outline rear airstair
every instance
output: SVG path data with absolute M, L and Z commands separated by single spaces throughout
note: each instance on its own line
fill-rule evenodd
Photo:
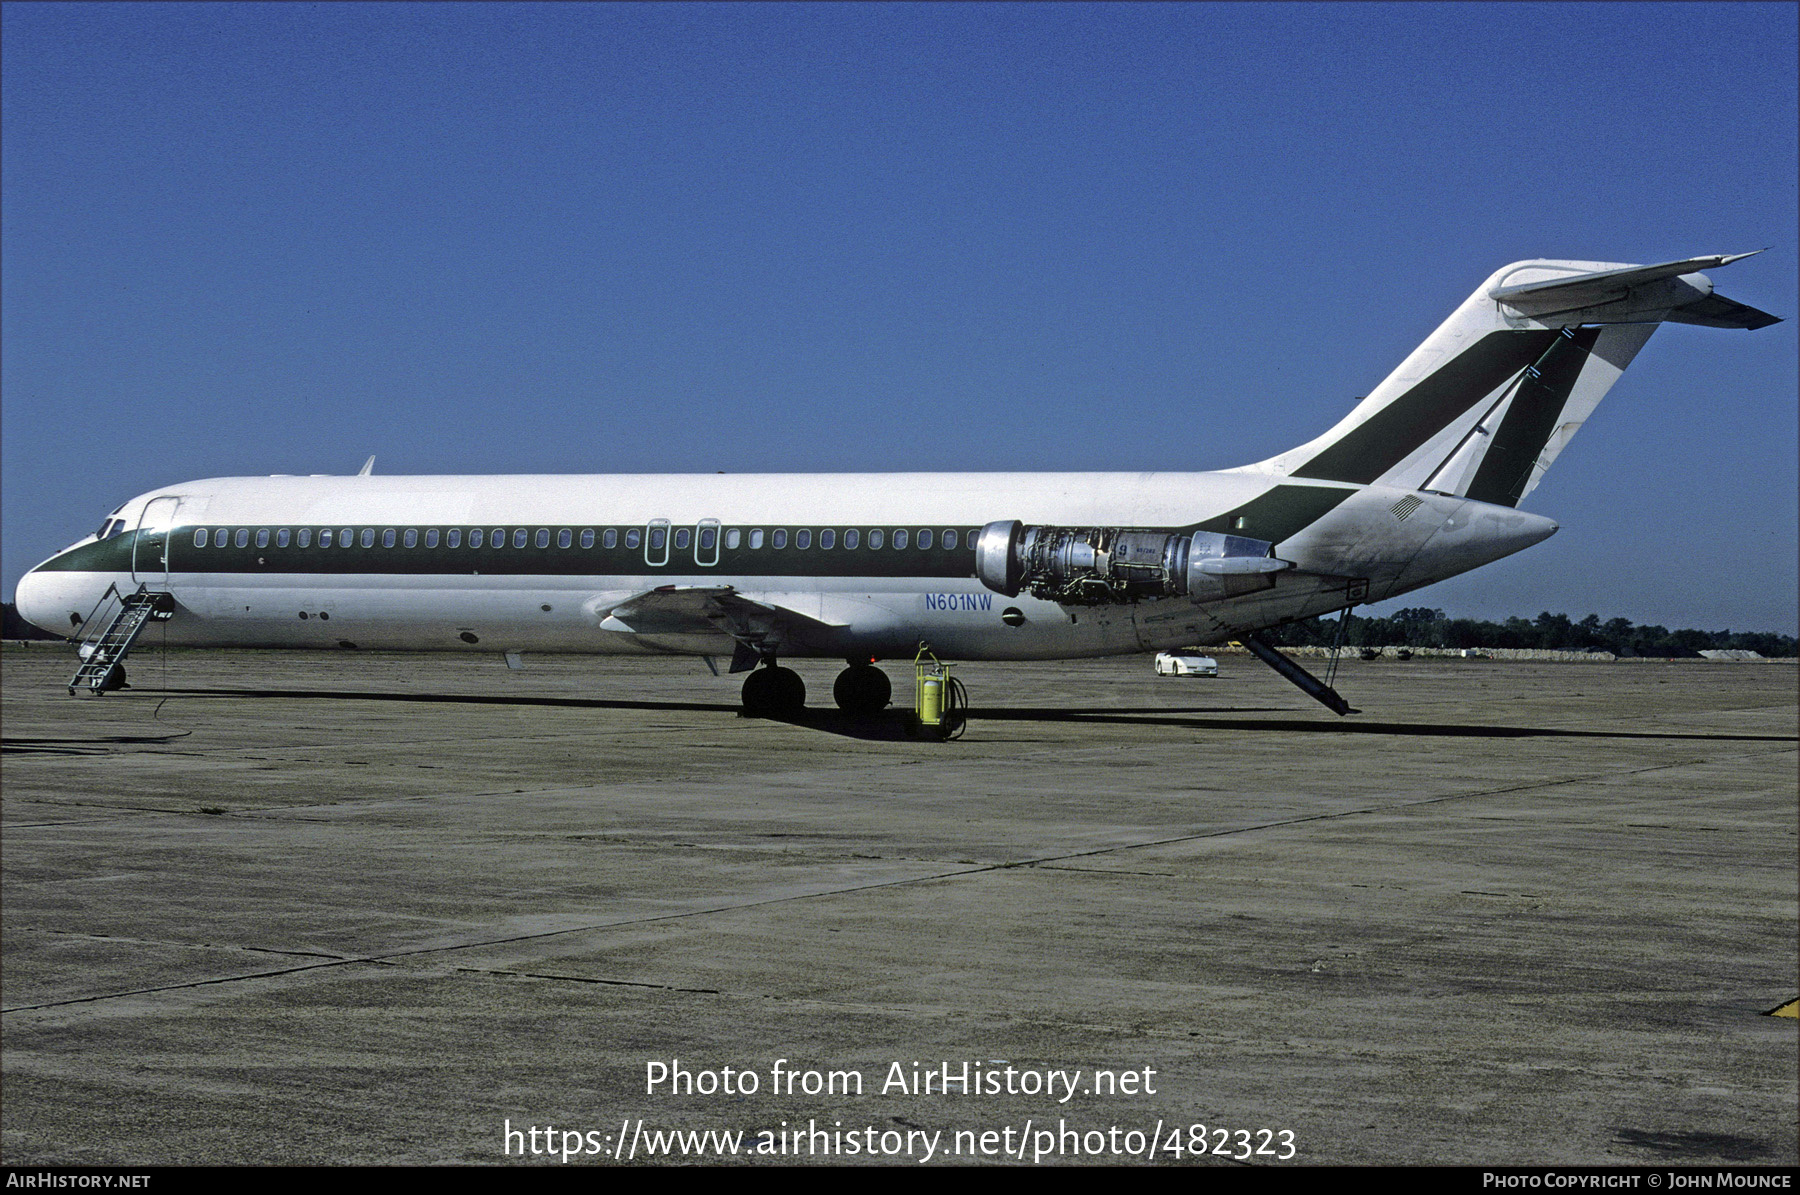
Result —
M 123 687 L 125 674 L 122 662 L 143 630 L 150 622 L 167 620 L 174 612 L 173 594 L 150 590 L 146 584 L 125 595 L 115 585 L 110 587 L 83 625 L 88 631 L 78 648 L 81 664 L 68 686 L 71 696 L 84 689 L 96 696 Z

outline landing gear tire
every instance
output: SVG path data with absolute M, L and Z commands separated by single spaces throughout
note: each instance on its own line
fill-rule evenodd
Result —
M 805 706 L 805 686 L 803 680 L 790 669 L 777 666 L 765 666 L 755 670 L 747 677 L 742 690 L 743 711 L 749 717 L 786 717 L 799 713 Z
M 869 664 L 854 664 L 842 671 L 834 682 L 833 695 L 836 703 L 844 712 L 859 716 L 868 716 L 879 712 L 890 703 L 892 692 L 891 681 L 883 671 Z
M 120 664 L 114 664 L 105 673 L 98 687 L 100 692 L 110 692 L 117 691 L 126 687 L 127 677 L 125 668 Z

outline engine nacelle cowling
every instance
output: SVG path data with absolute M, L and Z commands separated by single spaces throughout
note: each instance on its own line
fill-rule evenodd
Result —
M 985 586 L 1011 597 L 1028 590 L 1033 597 L 1066 605 L 1093 606 L 1168 597 L 1186 597 L 1199 601 L 1222 600 L 1274 586 L 1276 573 L 1293 565 L 1273 558 L 1271 542 L 1202 531 L 1187 533 L 1140 529 L 1028 525 L 1012 520 L 988 523 L 976 541 L 976 573 Z

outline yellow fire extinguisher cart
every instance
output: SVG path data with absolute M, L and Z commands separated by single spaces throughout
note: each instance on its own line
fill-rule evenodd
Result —
M 930 651 L 928 643 L 922 641 L 914 660 L 915 676 L 915 713 L 908 727 L 925 736 L 946 740 L 959 737 L 966 727 L 967 696 L 961 681 L 950 675 L 951 665 L 940 660 Z

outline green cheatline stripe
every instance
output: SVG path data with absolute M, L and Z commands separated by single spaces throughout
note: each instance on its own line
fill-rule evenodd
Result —
M 1601 326 L 1589 326 L 1559 336 L 1526 373 L 1472 480 L 1467 496 L 1474 500 L 1515 507 L 1522 497 L 1534 465 L 1557 427 L 1558 420 L 1601 332 Z
M 318 525 L 308 525 L 315 538 L 309 547 L 254 546 L 256 532 L 279 528 L 249 526 L 250 545 L 235 547 L 235 533 L 243 525 L 223 526 L 234 547 L 195 547 L 193 526 L 175 527 L 169 549 L 169 571 L 186 574 L 425 575 L 450 576 L 689 576 L 713 573 L 740 576 L 796 577 L 965 578 L 974 574 L 973 528 L 958 526 L 958 547 L 941 548 L 943 527 L 933 527 L 934 546 L 922 550 L 916 546 L 917 527 L 908 527 L 908 547 L 893 548 L 893 527 L 883 527 L 884 547 L 868 547 L 869 527 L 859 527 L 860 547 L 843 547 L 844 528 L 834 528 L 838 544 L 829 550 L 818 545 L 818 526 L 763 527 L 764 548 L 720 548 L 716 565 L 696 564 L 697 526 L 669 527 L 668 564 L 648 564 L 643 546 L 626 547 L 622 526 L 617 547 L 554 546 L 559 527 L 549 527 L 552 547 L 535 547 L 537 524 L 525 527 L 530 537 L 525 548 L 511 547 L 516 525 L 503 526 L 505 547 L 491 547 L 491 528 L 484 526 L 484 547 L 445 547 L 449 526 L 352 524 L 355 547 L 318 547 Z M 133 572 L 147 573 L 162 572 L 162 533 L 130 532 L 68 551 L 40 566 L 46 571 Z M 373 529 L 377 546 L 386 530 L 396 531 L 397 547 L 362 547 L 360 534 Z M 419 546 L 397 546 L 407 529 L 419 532 Z M 439 547 L 423 547 L 424 535 L 429 530 L 439 531 Z M 684 529 L 691 534 L 687 548 L 675 547 L 673 535 Z M 799 531 L 813 536 L 811 548 L 797 547 Z M 776 531 L 786 531 L 786 548 L 772 547 Z M 456 529 L 466 535 L 470 527 L 460 523 Z M 588 528 L 570 527 L 575 537 Z M 208 523 L 209 540 L 218 527 Z M 333 527 L 334 542 L 343 528 Z
M 934 546 L 917 549 L 917 528 L 907 528 L 914 539 L 905 549 L 892 547 L 894 527 L 884 527 L 884 547 L 868 547 L 870 528 L 859 527 L 860 546 L 844 548 L 845 528 L 835 527 L 836 547 L 820 548 L 818 526 L 762 527 L 765 546 L 759 549 L 720 547 L 716 565 L 695 563 L 696 526 L 672 527 L 667 565 L 647 564 L 644 547 L 626 548 L 622 526 L 617 547 L 535 547 L 537 524 L 525 527 L 531 538 L 523 549 L 511 546 L 517 524 L 502 527 L 506 547 L 491 547 L 491 528 L 482 528 L 489 543 L 480 548 L 444 546 L 450 526 L 353 524 L 354 547 L 318 547 L 319 526 L 308 525 L 315 538 L 309 547 L 254 546 L 255 534 L 279 528 L 227 524 L 223 526 L 233 547 L 195 547 L 193 525 L 174 528 L 168 550 L 168 571 L 187 574 L 422 575 L 640 576 L 719 574 L 752 577 L 968 578 L 975 575 L 974 539 L 979 528 L 957 527 L 958 547 L 941 548 L 943 528 L 934 528 Z M 1275 542 L 1286 539 L 1333 509 L 1355 491 L 1331 487 L 1279 485 L 1251 501 L 1204 522 L 1166 530 L 1177 532 L 1210 531 Z M 129 532 L 67 551 L 38 567 L 47 571 L 162 573 L 162 532 Z M 378 545 L 386 531 L 419 533 L 417 547 L 362 547 L 361 531 L 372 530 Z M 694 536 L 686 549 L 673 546 L 673 533 L 684 529 Z M 439 532 L 438 547 L 422 546 L 426 531 Z M 810 549 L 796 547 L 801 530 L 814 537 Z M 238 529 L 250 532 L 249 546 L 234 546 Z M 771 545 L 777 530 L 787 532 L 786 548 Z M 584 529 L 604 532 L 605 528 L 570 527 L 577 538 Z M 333 527 L 334 542 L 341 539 L 343 527 Z M 549 527 L 553 545 L 560 527 Z M 220 528 L 207 523 L 209 538 Z
M 1539 358 L 1559 336 L 1557 330 L 1491 332 L 1294 471 L 1292 476 L 1364 484 L 1373 482 L 1450 424 L 1453 420 Z

